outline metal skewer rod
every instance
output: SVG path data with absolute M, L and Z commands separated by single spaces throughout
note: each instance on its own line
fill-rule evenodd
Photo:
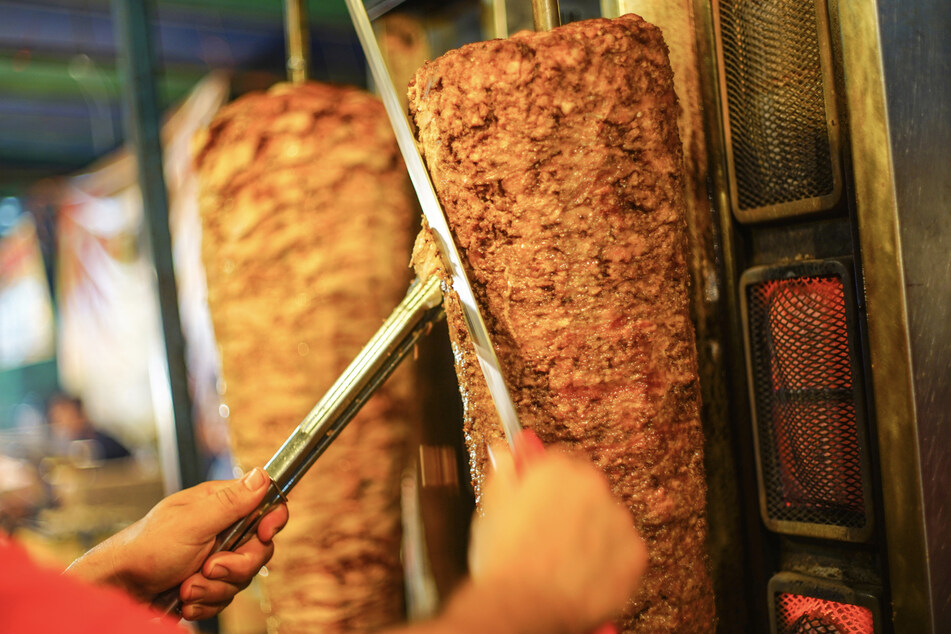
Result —
M 396 307 L 377 332 L 266 465 L 265 470 L 285 496 L 384 381 L 395 369 L 420 338 L 428 332 L 430 324 L 443 317 L 441 283 L 437 275 L 432 275 L 424 280 L 416 280 L 401 303 Z
M 285 0 L 284 4 L 285 32 L 285 38 L 287 50 L 287 58 L 286 65 L 289 80 L 296 85 L 305 82 L 309 76 L 310 54 L 309 25 L 306 0 Z
M 549 31 L 560 25 L 560 10 L 558 0 L 532 0 L 534 27 L 536 31 Z
M 491 0 L 490 4 L 492 31 L 492 36 L 496 38 L 509 38 L 509 33 L 507 15 L 506 0 Z

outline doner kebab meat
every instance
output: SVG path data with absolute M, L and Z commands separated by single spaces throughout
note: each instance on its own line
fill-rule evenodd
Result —
M 197 143 L 195 162 L 200 173 L 204 263 L 207 270 L 209 306 L 218 343 L 234 454 L 245 470 L 265 463 L 362 348 L 407 290 L 410 272 L 406 266 L 418 215 L 400 155 L 381 103 L 358 89 L 313 84 L 278 85 L 266 92 L 246 95 L 223 109 Z M 273 630 L 285 633 L 371 631 L 402 620 L 403 610 L 399 493 L 410 420 L 414 415 L 411 378 L 404 366 L 386 382 L 290 494 L 291 521 L 276 539 L 276 551 L 265 580 Z
M 715 628 L 714 605 L 706 554 L 705 489 L 696 348 L 688 304 L 682 153 L 677 128 L 677 105 L 667 53 L 659 30 L 632 14 L 613 20 L 599 19 L 568 24 L 548 32 L 522 32 L 508 39 L 474 43 L 450 52 L 420 68 L 409 88 L 410 111 L 418 130 L 418 140 L 486 320 L 521 421 L 546 443 L 566 445 L 586 455 L 606 473 L 614 493 L 630 508 L 632 520 L 647 542 L 650 564 L 641 588 L 617 623 L 623 632 L 708 632 Z M 486 443 L 501 441 L 501 427 L 472 349 L 456 296 L 449 294 L 446 307 L 465 410 L 465 430 L 474 485 L 478 496 L 487 470 Z M 414 262 L 422 274 L 440 266 L 431 239 L 424 229 L 417 240 Z

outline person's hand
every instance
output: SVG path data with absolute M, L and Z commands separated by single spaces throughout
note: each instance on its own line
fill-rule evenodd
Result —
M 265 494 L 269 480 L 263 470 L 256 468 L 239 480 L 206 482 L 174 494 L 159 502 L 145 517 L 104 542 L 72 564 L 68 572 L 94 582 L 117 585 L 141 601 L 150 602 L 160 593 L 181 584 L 179 595 L 183 602 L 182 616 L 190 620 L 212 617 L 227 606 L 238 592 L 247 586 L 261 567 L 268 562 L 273 552 L 272 538 L 285 524 L 288 518 L 287 506 L 281 504 L 261 520 L 254 537 L 233 552 L 220 552 L 208 558 L 218 534 L 255 509 Z
M 517 476 L 510 454 L 502 450 L 496 450 L 496 471 L 488 477 L 484 495 L 483 514 L 474 521 L 470 549 L 470 569 L 473 586 L 492 588 L 494 592 L 508 592 L 521 603 L 533 603 L 531 632 L 590 632 L 614 617 L 633 594 L 648 563 L 645 544 L 634 529 L 631 514 L 612 495 L 603 474 L 586 461 L 552 450 L 530 460 Z

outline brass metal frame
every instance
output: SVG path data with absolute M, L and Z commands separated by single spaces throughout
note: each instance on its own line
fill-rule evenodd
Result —
M 740 209 L 733 150 L 725 74 L 725 65 L 721 38 L 720 1 L 712 2 L 713 10 L 714 30 L 716 41 L 716 60 L 720 91 L 719 95 L 729 188 L 728 193 L 731 209 L 737 220 L 743 223 L 751 223 L 777 220 L 784 218 L 822 213 L 835 207 L 842 197 L 843 187 L 839 116 L 837 110 L 828 14 L 828 7 L 825 0 L 815 0 L 820 58 L 827 119 L 826 124 L 829 141 L 833 175 L 833 191 L 829 194 L 800 200 L 748 209 Z
M 727 631 L 761 631 L 768 622 L 766 601 L 759 600 L 772 572 L 770 565 L 760 554 L 764 546 L 760 519 L 755 511 L 757 505 L 756 470 L 752 453 L 752 438 L 740 314 L 737 302 L 733 298 L 738 297 L 739 263 L 744 257 L 741 241 L 737 237 L 736 223 L 731 213 L 731 184 L 725 159 L 726 140 L 722 130 L 723 106 L 719 89 L 715 5 L 711 0 L 693 0 L 694 18 L 707 151 L 711 198 L 718 235 L 717 252 L 720 275 L 723 316 L 723 347 L 721 361 L 727 384 L 726 397 L 729 403 L 730 428 L 736 450 L 740 503 L 743 507 L 743 553 L 744 575 L 733 581 L 741 593 L 745 595 L 745 614 L 731 614 L 736 623 L 720 621 Z
M 850 119 L 856 133 L 850 135 L 852 155 L 861 159 L 854 162 L 854 189 L 868 316 L 868 346 L 880 457 L 882 500 L 888 557 L 894 629 L 898 632 L 932 633 L 926 535 L 923 520 L 923 502 L 905 286 L 885 93 L 877 3 L 873 0 L 850 0 L 839 3 L 846 96 Z

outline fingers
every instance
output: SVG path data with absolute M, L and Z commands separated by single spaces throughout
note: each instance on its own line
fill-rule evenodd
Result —
M 210 618 L 218 614 L 231 603 L 229 602 L 222 604 L 211 605 L 199 604 L 187 604 L 182 606 L 182 617 L 187 620 L 194 621 Z
M 504 529 L 493 515 L 497 509 L 508 509 L 512 507 L 520 489 L 520 481 L 514 457 L 508 445 L 498 441 L 487 447 L 492 470 L 487 476 L 483 492 L 483 510 L 486 515 L 477 514 L 473 521 L 468 552 L 470 574 L 474 577 L 481 577 L 485 572 L 486 565 L 492 562 L 494 558 L 484 556 L 486 552 L 491 552 Z
M 182 616 L 189 620 L 196 620 L 210 617 L 216 614 L 229 605 L 236 594 L 246 587 L 248 583 L 240 584 L 234 584 L 219 580 L 208 580 L 202 575 L 197 573 L 182 583 L 179 595 L 182 599 Z
M 181 532 L 188 535 L 189 539 L 196 538 L 201 542 L 216 535 L 254 510 L 264 497 L 267 490 L 270 479 L 262 468 L 255 468 L 240 479 L 205 482 L 177 493 L 167 498 L 156 507 L 173 516 L 175 522 L 181 525 Z
M 238 585 L 247 584 L 260 569 L 264 565 L 268 562 L 273 554 L 274 548 L 273 542 L 262 543 L 256 539 L 252 539 L 234 552 L 220 552 L 208 558 L 205 562 L 200 572 L 208 580 L 219 580 Z
M 488 452 L 493 469 L 487 478 L 484 491 L 486 507 L 491 507 L 498 503 L 497 500 L 505 499 L 516 485 L 517 481 L 517 476 L 514 459 L 507 445 L 500 443 L 488 446 Z
M 633 525 L 631 514 L 625 507 L 617 504 L 591 506 L 588 515 L 592 532 L 585 541 L 590 547 L 590 554 L 603 563 L 593 571 L 599 579 L 607 581 L 602 598 L 614 597 L 605 604 L 620 603 L 634 594 L 647 567 L 648 560 L 646 544 Z
M 289 518 L 289 514 L 286 504 L 281 504 L 269 512 L 260 522 L 257 529 L 257 533 L 258 539 L 262 542 L 270 542 L 274 537 L 286 524 Z
M 232 552 L 224 551 L 212 555 L 205 560 L 200 570 L 182 582 L 179 595 L 183 601 L 182 616 L 190 621 L 214 616 L 230 604 L 236 594 L 245 588 L 262 567 L 269 561 L 274 552 L 273 537 L 284 527 L 289 517 L 286 505 L 281 504 L 274 508 L 259 522 L 255 536 Z M 221 530 L 254 510 L 261 500 L 270 480 L 262 470 L 256 469 L 240 480 L 204 483 L 200 496 L 208 503 L 211 498 L 218 502 L 217 513 L 204 513 L 228 519 Z
M 633 595 L 634 591 L 639 587 L 640 581 L 647 570 L 648 562 L 648 553 L 646 544 L 640 534 L 635 532 L 634 539 L 630 546 L 629 557 L 631 564 L 627 569 L 630 574 L 627 585 L 628 589 L 628 596 Z
M 217 503 L 222 522 L 228 519 L 223 528 L 245 516 L 253 510 L 263 498 L 270 480 L 262 468 L 256 467 L 239 480 L 221 481 L 209 483 L 212 495 Z
M 513 583 L 542 598 L 550 605 L 546 609 L 556 623 L 575 623 L 577 631 L 589 630 L 609 617 L 631 596 L 646 565 L 646 552 L 629 511 L 614 498 L 604 474 L 586 460 L 551 449 L 526 462 L 517 479 L 513 469 L 502 461 L 499 450 L 494 450 L 498 469 L 490 476 L 484 491 L 484 515 L 474 519 L 470 540 L 470 572 L 474 583 L 496 586 Z M 517 582 L 512 580 L 512 561 L 519 563 Z
M 500 442 L 495 442 L 487 446 L 488 455 L 492 469 L 492 478 L 504 478 L 515 477 L 515 472 L 514 459 L 507 444 Z
M 271 541 L 263 543 L 256 539 L 252 539 L 234 552 L 221 552 L 210 557 L 203 566 L 201 571 L 191 576 L 181 584 L 180 595 L 183 603 L 182 614 L 184 618 L 191 620 L 207 618 L 216 614 L 226 607 L 233 600 L 234 596 L 248 585 L 263 565 L 269 561 L 275 549 Z

